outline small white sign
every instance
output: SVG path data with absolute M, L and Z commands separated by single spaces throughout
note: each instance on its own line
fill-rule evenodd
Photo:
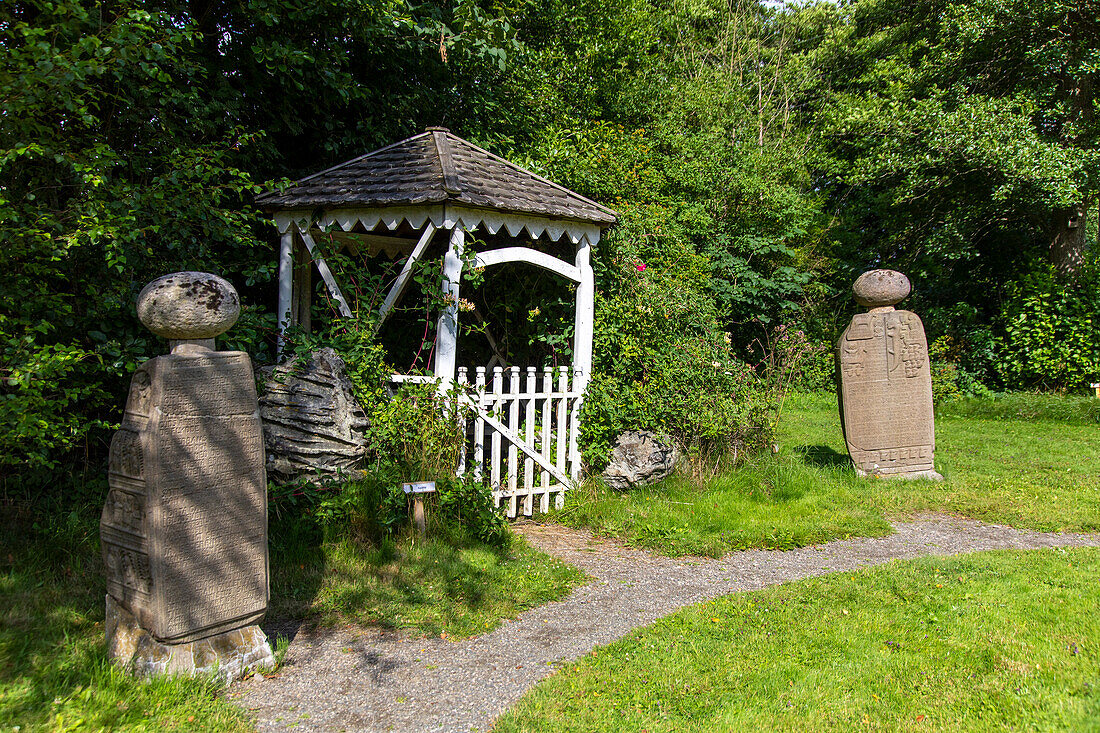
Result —
M 406 494 L 434 493 L 436 490 L 436 483 L 433 481 L 428 481 L 424 482 L 403 483 L 403 489 Z

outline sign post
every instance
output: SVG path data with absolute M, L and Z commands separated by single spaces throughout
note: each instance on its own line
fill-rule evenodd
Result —
M 403 491 L 413 499 L 413 520 L 421 536 L 426 536 L 427 530 L 426 516 L 423 501 L 423 495 L 436 492 L 436 484 L 434 481 L 403 483 Z

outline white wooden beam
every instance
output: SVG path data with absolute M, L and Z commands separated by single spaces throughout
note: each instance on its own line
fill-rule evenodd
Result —
M 541 251 L 525 247 L 508 247 L 477 253 L 475 261 L 475 266 L 484 267 L 510 262 L 521 262 L 537 266 L 555 273 L 579 283 L 582 275 L 577 267 Z
M 322 257 L 315 253 L 316 244 L 308 232 L 301 232 L 302 238 L 328 289 L 330 294 L 337 303 L 340 313 L 347 318 L 352 318 L 353 314 L 346 300 L 342 294 L 330 270 Z
M 389 315 L 393 307 L 403 294 L 411 277 L 413 268 L 429 244 L 436 230 L 435 224 L 428 222 L 423 234 L 407 260 L 381 306 L 378 312 L 376 328 L 380 328 Z
M 285 333 L 290 324 L 293 290 L 293 246 L 294 228 L 290 227 L 281 234 L 279 254 L 278 273 L 278 296 L 277 315 L 278 321 L 277 358 L 281 359 L 285 343 Z
M 448 303 L 438 319 L 435 349 L 435 375 L 440 381 L 440 392 L 447 393 L 454 382 L 457 352 L 459 288 L 463 265 L 462 256 L 464 247 L 465 233 L 461 226 L 456 226 L 451 232 L 449 246 L 444 258 L 442 285 L 442 293 Z

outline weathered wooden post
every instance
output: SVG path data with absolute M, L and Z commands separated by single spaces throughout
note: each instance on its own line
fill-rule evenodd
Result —
M 436 492 L 436 481 L 423 481 L 422 482 L 404 483 L 403 490 L 412 501 L 413 521 L 421 537 L 427 535 L 427 524 L 424 500 L 425 495 Z

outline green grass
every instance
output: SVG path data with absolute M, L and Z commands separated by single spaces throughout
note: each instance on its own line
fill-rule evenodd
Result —
M 1062 396 L 1049 394 L 1024 392 L 995 393 L 986 397 L 964 397 L 946 402 L 936 407 L 937 417 L 971 417 L 991 419 L 1046 420 L 1073 424 L 1100 425 L 1100 401 L 1093 396 Z
M 791 460 L 773 460 L 768 458 L 718 476 L 701 489 L 686 478 L 677 475 L 655 486 L 622 493 L 613 492 L 592 481 L 568 497 L 566 506 L 553 519 L 574 526 L 591 528 L 597 535 L 621 538 L 629 544 L 671 555 L 703 555 L 719 557 L 730 551 L 751 548 L 789 549 L 847 536 L 881 536 L 893 532 L 883 515 L 862 499 L 864 487 L 837 469 L 816 469 Z
M 1100 549 L 1010 551 L 892 563 L 872 569 L 823 577 L 722 598 L 686 609 L 596 651 L 542 683 L 496 723 L 497 733 L 525 731 L 801 731 L 894 730 L 901 731 L 1100 730 L 1100 600 L 1095 583 L 1100 571 Z
M 110 664 L 106 657 L 103 627 L 105 590 L 97 540 L 98 525 L 75 513 L 50 519 L 45 513 L 34 518 L 7 511 L 0 513 L 5 529 L 0 540 L 0 730 L 94 731 L 99 730 L 188 730 L 241 731 L 253 729 L 245 714 L 222 699 L 220 685 L 201 679 L 163 679 L 146 683 L 135 681 Z
M 684 477 L 675 477 L 648 489 L 616 494 L 593 483 L 570 495 L 557 520 L 669 555 L 698 554 L 718 556 L 732 550 L 754 547 L 784 549 L 852 536 L 878 536 L 891 532 L 887 518 L 905 518 L 921 512 L 943 512 L 1043 531 L 1100 531 L 1100 446 L 1096 425 L 1080 399 L 1028 395 L 954 404 L 936 419 L 936 467 L 945 477 L 945 482 L 858 479 L 851 468 L 841 431 L 834 395 L 796 395 L 788 398 L 778 433 L 779 454 L 755 457 L 748 464 L 723 473 L 700 488 Z
M 1100 443 L 1097 424 L 1081 417 L 1080 398 L 1025 394 L 984 400 L 967 400 L 943 407 L 936 419 L 936 466 L 946 479 L 942 482 L 864 481 L 866 499 L 887 516 L 905 517 L 921 511 L 949 512 L 992 522 L 1043 531 L 1100 531 Z M 811 395 L 796 397 L 789 403 L 779 430 L 784 453 L 816 467 L 842 466 L 847 474 L 847 459 L 834 397 Z
M 456 546 L 439 540 L 407 538 L 399 542 L 384 542 L 378 547 L 345 538 L 322 541 L 317 531 L 308 529 L 272 545 L 272 600 L 270 617 L 305 619 L 317 625 L 352 623 L 412 629 L 420 633 L 461 637 L 483 633 L 526 609 L 563 597 L 585 577 L 575 568 L 533 549 L 520 537 L 513 535 L 507 547 L 499 548 L 478 543 Z
M 103 625 L 105 584 L 98 544 L 98 516 L 93 507 L 70 511 L 38 508 L 34 513 L 0 506 L 0 523 L 6 528 L 0 537 L 0 731 L 27 730 L 253 730 L 247 714 L 225 701 L 223 686 L 206 680 L 176 679 L 137 682 L 120 671 L 106 659 Z M 275 524 L 271 529 L 272 595 L 269 617 L 300 618 L 312 623 L 363 623 L 408 628 L 418 633 L 464 636 L 484 631 L 528 607 L 559 598 L 584 578 L 579 571 L 536 551 L 518 538 L 502 549 L 470 542 L 463 546 L 407 539 L 378 548 L 349 540 L 321 541 L 319 530 Z

